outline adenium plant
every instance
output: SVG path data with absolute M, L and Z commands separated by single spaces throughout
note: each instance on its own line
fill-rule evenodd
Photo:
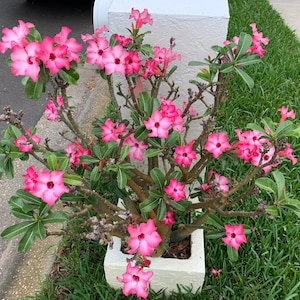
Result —
M 0 143 L 0 171 L 10 178 L 14 178 L 13 159 L 27 160 L 31 155 L 44 167 L 38 170 L 33 166 L 29 166 L 24 176 L 24 188 L 18 191 L 9 201 L 12 214 L 23 221 L 5 229 L 1 235 L 5 240 L 23 233 L 19 246 L 20 251 L 27 251 L 37 238 L 43 239 L 52 234 L 70 234 L 70 227 L 66 226 L 59 232 L 52 232 L 47 229 L 49 223 L 61 223 L 77 218 L 83 221 L 85 232 L 80 235 L 113 246 L 113 235 L 124 239 L 124 251 L 132 255 L 124 274 L 116 279 L 124 283 L 123 292 L 126 296 L 134 294 L 141 298 L 147 298 L 147 291 L 153 272 L 146 269 L 151 265 L 151 256 L 161 256 L 170 241 L 178 241 L 200 228 L 206 228 L 227 245 L 231 259 L 236 259 L 239 248 L 246 242 L 247 229 L 241 224 L 235 224 L 234 217 L 276 216 L 281 209 L 291 209 L 300 216 L 300 202 L 292 198 L 286 189 L 284 174 L 276 168 L 283 163 L 296 164 L 297 160 L 292 153 L 292 139 L 300 137 L 300 127 L 293 111 L 286 107 L 274 109 L 274 120 L 264 117 L 260 122 L 248 124 L 246 129 L 236 128 L 234 132 L 228 132 L 214 123 L 220 106 L 229 101 L 227 88 L 233 74 L 239 75 L 251 89 L 254 83 L 246 71 L 247 66 L 261 62 L 268 40 L 257 29 L 255 24 L 251 24 L 252 34 L 243 33 L 220 46 L 212 46 L 216 57 L 208 57 L 203 62 L 193 61 L 189 64 L 195 67 L 195 79 L 190 78 L 191 87 L 188 92 L 188 99 L 179 99 L 179 89 L 171 78 L 176 69 L 175 62 L 185 55 L 176 53 L 174 39 L 170 40 L 170 48 L 144 44 L 144 36 L 150 32 L 141 32 L 141 27 L 152 25 L 153 19 L 146 9 L 142 12 L 133 8 L 129 16 L 132 21 L 128 36 L 113 34 L 109 40 L 104 33 L 109 30 L 105 27 L 96 29 L 93 34 L 83 34 L 82 39 L 87 45 L 86 55 L 81 55 L 82 45 L 69 36 L 71 30 L 65 26 L 53 37 L 42 37 L 32 23 L 20 21 L 18 26 L 3 29 L 0 52 L 12 51 L 8 63 L 13 75 L 22 77 L 26 95 L 35 100 L 43 96 L 48 82 L 54 87 L 45 109 L 45 117 L 51 122 L 64 122 L 70 133 L 61 133 L 68 143 L 64 149 L 55 149 L 49 140 L 42 141 L 36 128 L 24 128 L 22 121 L 22 113 L 16 113 L 7 105 L 0 119 L 9 124 Z M 77 65 L 84 62 L 98 66 L 102 79 L 107 81 L 112 102 L 106 116 L 94 121 L 92 132 L 83 132 L 77 122 L 67 94 L 68 86 L 76 84 L 79 78 Z M 229 175 L 220 173 L 218 166 L 222 161 L 235 162 L 232 167 L 241 166 Z M 243 211 L 239 205 L 247 197 L 253 204 L 253 211 Z M 68 211 L 51 211 L 59 200 L 71 207 Z M 194 123 L 198 125 L 197 138 L 188 139 Z M 124 78 L 123 83 L 114 82 L 112 78 L 117 73 Z M 202 115 L 196 109 L 196 103 L 205 107 L 206 113 Z M 208 93 L 213 97 L 213 103 L 209 103 L 204 96 Z M 169 88 L 165 95 L 160 89 L 163 84 Z M 214 277 L 218 276 L 221 270 L 213 270 Z M 123 118 L 122 114 L 127 111 L 129 117 Z M 122 199 L 122 206 L 117 205 L 118 199 Z M 267 192 L 258 195 L 258 190 Z

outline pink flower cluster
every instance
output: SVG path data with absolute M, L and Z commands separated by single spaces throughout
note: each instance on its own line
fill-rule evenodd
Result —
M 42 199 L 46 203 L 50 206 L 53 206 L 59 197 L 63 194 L 69 192 L 69 188 L 64 185 L 63 172 L 59 171 L 43 171 L 42 169 L 37 172 L 35 171 L 34 166 L 30 166 L 27 170 L 26 174 L 22 175 L 25 177 L 25 182 L 24 180 L 25 186 L 24 191 L 29 191 L 33 195 Z
M 81 36 L 83 41 L 88 43 L 86 59 L 87 63 L 98 65 L 101 70 L 105 70 L 105 74 L 108 75 L 115 73 L 119 73 L 123 75 L 136 73 L 145 78 L 149 75 L 158 75 L 165 71 L 170 61 L 177 59 L 181 59 L 180 55 L 173 53 L 171 49 L 161 48 L 157 46 L 153 47 L 154 55 L 151 60 L 146 60 L 144 65 L 143 65 L 138 53 L 130 50 L 130 43 L 132 39 L 124 36 L 114 35 L 117 45 L 110 47 L 108 39 L 104 36 L 101 35 L 108 30 L 105 26 L 97 29 L 93 35 L 87 34 Z M 134 19 L 137 23 L 132 25 L 134 29 L 140 29 L 144 24 L 148 24 L 152 25 L 153 21 L 148 13 L 146 8 L 141 14 L 138 10 L 132 9 L 129 19 Z
M 0 41 L 0 52 L 4 53 L 9 49 L 11 49 L 11 58 L 12 62 L 11 67 L 12 74 L 16 76 L 28 76 L 35 82 L 37 82 L 42 63 L 48 69 L 51 75 L 58 73 L 63 68 L 70 69 L 70 64 L 72 61 L 81 62 L 78 53 L 81 51 L 82 47 L 74 38 L 68 38 L 68 36 L 71 31 L 68 27 L 62 27 L 61 32 L 57 34 L 52 38 L 47 36 L 41 41 L 28 42 L 27 37 L 34 25 L 31 23 L 19 21 L 19 26 L 16 26 L 11 29 L 5 28 L 2 30 L 3 34 L 2 41 Z
M 226 236 L 225 238 L 222 238 L 223 242 L 230 246 L 234 248 L 238 251 L 239 248 L 242 243 L 246 243 L 246 237 L 244 233 L 244 231 L 243 224 L 235 225 L 231 225 L 225 224 Z
M 218 158 L 222 153 L 231 150 L 238 155 L 237 156 L 245 161 L 250 163 L 255 166 L 264 165 L 268 163 L 272 159 L 275 152 L 275 148 L 271 144 L 267 138 L 263 138 L 263 134 L 261 132 L 254 130 L 246 131 L 242 133 L 240 129 L 235 130 L 238 140 L 233 146 L 229 144 L 226 132 L 215 133 L 211 133 L 208 137 L 204 149 L 212 154 L 214 158 Z M 263 169 L 266 173 L 273 167 L 278 166 L 280 162 L 279 158 L 283 157 L 287 158 L 291 160 L 293 164 L 297 164 L 297 159 L 292 154 L 291 144 L 287 144 L 284 150 L 279 151 L 276 157 L 279 163 L 267 165 Z M 283 107 L 278 110 L 281 112 L 281 117 L 280 124 L 288 117 L 295 118 L 294 110 L 288 112 L 288 108 Z
M 115 123 L 110 120 L 112 119 L 107 119 L 104 124 L 105 125 L 100 126 L 102 130 L 102 140 L 107 143 L 111 141 L 115 141 L 119 144 L 120 143 L 122 138 L 123 138 L 123 145 L 129 145 L 130 147 L 128 157 L 140 161 L 144 160 L 143 159 L 143 155 L 145 151 L 148 147 L 143 141 L 140 141 L 136 140 L 133 133 L 130 134 L 124 123 L 118 125 Z
M 212 168 L 209 172 L 208 180 L 208 184 L 205 183 L 201 185 L 201 189 L 206 192 L 206 193 L 211 194 L 213 188 L 220 192 L 222 192 L 227 193 L 229 190 L 229 185 L 228 187 L 229 181 L 229 179 L 228 178 L 217 173 L 215 173 L 213 174 L 213 170 Z M 214 175 L 214 180 L 212 180 L 213 175 Z
M 138 253 L 142 256 L 150 256 L 154 251 L 156 247 L 160 244 L 162 240 L 159 234 L 157 233 L 155 225 L 153 220 L 149 219 L 146 223 L 142 223 L 138 225 L 129 225 L 127 229 L 130 235 L 130 239 L 128 245 L 131 249 L 127 253 L 132 254 Z M 144 272 L 143 267 L 139 266 L 132 266 L 130 261 L 127 265 L 126 271 L 121 277 L 117 277 L 117 281 L 125 283 L 122 290 L 127 297 L 130 294 L 136 294 L 138 297 L 147 298 L 148 294 L 147 289 L 150 283 L 150 279 L 153 275 L 153 271 Z M 149 265 L 149 262 L 146 263 Z
M 80 165 L 80 157 L 83 155 L 89 156 L 90 154 L 90 153 L 89 149 L 85 149 L 80 143 L 80 141 L 74 141 L 73 144 L 68 144 L 65 150 L 66 152 L 66 156 L 70 158 L 70 163 L 76 165 Z M 87 168 L 88 165 L 86 164 L 81 164 L 83 168 Z
M 151 137 L 168 138 L 170 129 L 177 130 L 175 131 L 183 132 L 183 126 L 184 120 L 182 117 L 182 111 L 173 104 L 172 100 L 167 100 L 162 97 L 161 100 L 162 104 L 160 110 L 156 109 L 148 120 L 144 121 L 144 124 L 147 129 L 152 131 L 148 136 Z
M 30 143 L 24 135 L 17 138 L 14 143 L 15 146 L 18 147 L 20 152 L 32 152 L 33 147 L 32 143 Z M 30 130 L 26 130 L 26 132 L 34 142 L 38 144 L 41 142 L 41 138 L 39 136 L 35 135 L 34 136 Z
M 53 100 L 49 99 L 47 104 L 45 108 L 45 115 L 47 119 L 47 120 L 55 122 L 59 121 L 59 114 L 57 108 L 57 107 L 62 108 L 64 107 L 64 103 L 62 97 L 60 96 L 58 96 L 56 97 L 57 105 L 54 102 Z
M 256 27 L 256 23 L 255 23 L 250 24 L 250 25 L 252 29 L 252 44 L 247 51 L 248 52 L 256 53 L 257 54 L 262 58 L 264 57 L 264 53 L 267 51 L 264 49 L 263 50 L 262 44 L 266 45 L 269 43 L 269 39 L 267 38 L 263 38 L 263 33 L 261 32 L 259 33 Z M 235 36 L 233 38 L 233 42 L 237 45 L 239 41 L 239 37 Z M 231 43 L 231 41 L 227 40 L 224 43 L 224 45 L 227 45 Z M 233 50 L 235 54 L 236 48 L 236 47 Z

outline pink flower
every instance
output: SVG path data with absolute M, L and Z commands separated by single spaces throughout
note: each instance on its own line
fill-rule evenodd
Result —
M 221 239 L 228 245 L 234 248 L 238 251 L 239 248 L 242 243 L 246 243 L 246 237 L 244 233 L 244 231 L 243 224 L 235 225 L 229 225 L 225 224 L 226 236 L 226 237 Z
M 25 186 L 24 190 L 28 190 L 31 194 L 42 199 L 46 203 L 50 206 L 53 206 L 58 198 L 63 194 L 69 192 L 69 189 L 64 185 L 63 172 L 59 171 L 47 171 L 39 170 L 36 174 L 33 168 L 27 168 L 27 174 L 23 175 L 26 179 L 25 182 Z
M 94 32 L 94 34 L 81 34 L 81 38 L 85 43 L 94 40 L 92 41 L 96 41 L 104 32 L 108 32 L 109 31 L 106 25 L 104 25 L 104 26 L 100 28 L 96 28 Z
M 19 26 L 16 26 L 11 29 L 7 28 L 3 28 L 2 33 L 4 34 L 2 38 L 2 42 L 0 42 L 0 51 L 1 53 L 5 53 L 7 49 L 11 49 L 15 46 L 17 45 L 21 47 L 22 47 L 26 46 L 29 42 L 26 40 L 26 36 L 30 33 L 30 28 L 34 27 L 34 24 L 33 24 L 29 22 L 25 22 L 21 20 L 19 20 Z
M 262 58 L 264 57 L 264 52 L 265 54 L 266 50 L 262 48 L 261 44 L 267 45 L 269 43 L 269 39 L 267 38 L 263 38 L 262 32 L 258 33 L 255 22 L 254 23 L 250 24 L 253 33 L 252 40 L 253 45 L 246 51 L 256 53 Z
M 214 182 L 215 183 L 217 184 L 219 190 L 225 193 L 227 193 L 229 191 L 228 182 L 229 184 L 229 179 L 227 177 L 223 176 L 222 176 L 219 174 L 215 173 L 214 176 L 215 177 Z
M 121 73 L 124 77 L 125 75 L 126 61 L 126 56 L 127 58 L 128 54 L 123 48 L 121 45 L 117 45 L 113 47 L 106 49 L 102 56 L 102 61 L 104 65 L 106 75 L 109 75 L 115 73 Z
M 34 166 L 31 166 L 27 168 L 26 173 L 21 176 L 25 177 L 25 182 L 24 180 L 25 186 L 24 191 L 29 191 L 33 189 L 37 181 L 38 177 L 38 176 L 35 170 Z
M 107 39 L 103 37 L 100 37 L 95 40 L 89 40 L 88 43 L 86 58 L 86 62 L 92 64 L 98 65 L 101 70 L 104 69 L 103 56 L 104 52 L 108 49 L 109 45 L 109 43 Z
M 128 37 L 117 35 L 119 34 L 114 34 L 114 38 L 121 46 L 126 47 L 132 40 L 133 39 Z
M 281 157 L 285 157 L 291 160 L 293 165 L 297 163 L 298 160 L 292 155 L 292 151 L 293 151 L 290 146 L 291 146 L 291 144 L 287 144 L 286 148 L 283 150 L 278 152 L 278 156 Z
M 145 272 L 144 273 L 143 268 L 136 266 L 131 267 L 131 262 L 128 262 L 126 270 L 126 272 L 122 274 L 122 278 L 118 277 L 117 278 L 118 282 L 123 282 L 124 284 L 122 291 L 125 296 L 129 296 L 129 294 L 135 294 L 140 298 L 147 298 L 148 294 L 147 289 L 149 285 L 150 281 L 150 279 L 153 275 L 152 271 Z
M 107 119 L 103 125 L 99 127 L 102 129 L 102 141 L 106 142 L 115 141 L 118 143 L 120 142 L 120 139 L 122 135 L 126 135 L 127 134 L 127 130 L 125 124 L 123 123 L 118 126 L 119 127 L 115 126 L 118 125 L 110 120 L 112 119 Z
M 295 115 L 294 110 L 288 111 L 288 108 L 287 108 L 283 106 L 277 110 L 281 113 L 281 116 L 280 123 L 284 122 L 286 118 L 290 118 L 295 119 Z
M 162 48 L 161 48 L 158 46 L 154 46 L 153 48 L 154 52 L 154 56 L 153 60 L 158 64 L 163 64 L 162 68 L 164 73 L 165 73 L 168 68 L 168 66 L 171 61 L 178 60 L 180 61 L 181 59 L 181 55 L 172 52 L 172 49 Z
M 77 42 L 75 38 L 68 38 L 69 33 L 73 30 L 65 26 L 63 26 L 58 34 L 57 33 L 53 39 L 53 41 L 59 45 L 62 45 L 67 46 L 67 57 L 69 61 L 69 62 L 74 61 L 75 61 L 80 64 L 80 58 L 78 54 L 81 50 L 82 49 L 82 45 L 78 43 Z
M 32 152 L 33 145 L 29 142 L 25 136 L 21 136 L 16 139 L 14 143 L 15 146 L 18 147 L 20 152 Z M 26 130 L 26 132 L 32 139 L 32 140 L 38 144 L 41 142 L 41 138 L 40 137 L 36 135 L 32 135 L 32 133 L 30 130 Z
M 129 19 L 133 19 L 137 22 L 136 23 L 134 27 L 134 28 L 138 29 L 142 27 L 142 25 L 147 24 L 153 25 L 153 19 L 152 19 L 150 14 L 149 14 L 147 9 L 144 9 L 142 13 L 140 13 L 140 11 L 136 9 L 132 8 L 131 13 L 129 17 Z
M 169 133 L 169 130 L 171 126 L 172 122 L 168 117 L 163 117 L 162 113 L 160 111 L 156 110 L 155 110 L 150 118 L 146 121 L 144 121 L 144 124 L 148 130 L 152 130 L 152 132 L 147 136 L 152 137 L 167 138 Z
M 221 269 L 217 270 L 213 268 L 211 269 L 211 273 L 212 273 L 214 278 L 217 278 L 220 274 L 222 271 Z
M 45 37 L 41 44 L 41 51 L 39 54 L 39 58 L 43 61 L 45 65 L 49 70 L 51 75 L 58 73 L 62 68 L 66 68 L 68 70 L 70 67 L 70 63 L 68 57 L 68 47 L 64 45 L 57 45 L 53 39 L 49 37 Z
M 89 156 L 90 154 L 90 153 L 89 149 L 86 149 L 81 146 L 78 142 L 74 141 L 74 143 L 67 146 L 65 150 L 66 152 L 66 156 L 69 157 L 70 157 L 70 163 L 76 165 L 80 165 L 80 157 L 83 155 Z M 89 166 L 86 164 L 82 164 L 83 169 L 84 168 L 86 168 Z
M 124 145 L 128 145 L 130 146 L 130 150 L 128 156 L 128 157 L 133 158 L 139 161 L 143 161 L 143 155 L 145 151 L 148 147 L 149 146 L 142 141 L 139 141 L 134 138 L 134 134 L 132 133 L 131 135 L 124 140 Z
M 137 52 L 131 52 L 133 51 L 129 52 L 125 60 L 125 73 L 128 74 L 138 73 L 141 67 L 141 60 L 140 60 Z
M 182 133 L 184 131 L 183 127 L 184 119 L 180 116 L 182 115 L 182 111 L 174 105 L 173 101 L 168 99 L 169 100 L 164 99 L 164 97 L 161 97 L 160 101 L 162 102 L 161 108 L 161 112 L 163 117 L 168 117 L 172 123 L 172 125 L 173 129 Z
M 174 214 L 173 212 L 167 211 L 164 219 L 160 221 L 166 226 L 173 225 L 175 223 Z
M 12 48 L 11 59 L 12 59 L 11 70 L 12 74 L 16 76 L 22 75 L 25 76 L 29 76 L 34 82 L 38 82 L 38 77 L 40 70 L 40 60 L 37 54 L 41 48 L 39 42 L 32 42 L 23 47 L 17 45 Z
M 128 245 L 131 249 L 127 252 L 130 254 L 138 253 L 143 256 L 150 256 L 154 252 L 155 248 L 159 245 L 162 240 L 160 236 L 157 232 L 153 219 L 149 219 L 146 224 L 145 222 L 135 226 L 129 225 L 127 229 L 130 235 L 130 239 Z
M 56 107 L 53 101 L 54 100 L 48 100 L 48 102 L 45 108 L 45 115 L 47 119 L 47 120 L 56 122 L 58 121 L 58 117 L 59 115 Z
M 211 133 L 208 137 L 207 143 L 205 144 L 204 149 L 211 153 L 212 154 L 214 158 L 218 158 L 221 154 L 232 148 L 230 144 L 229 145 L 228 140 L 226 132 L 221 132 L 217 134 L 215 133 Z
M 175 160 L 177 164 L 182 164 L 186 167 L 191 165 L 192 160 L 196 160 L 196 153 L 192 148 L 194 141 L 192 141 L 187 144 L 188 145 L 182 146 L 177 146 L 175 150 Z
M 185 186 L 176 180 L 176 178 L 172 178 L 170 181 L 170 184 L 166 187 L 164 189 L 165 192 L 172 198 L 174 202 L 177 202 L 182 199 L 186 199 Z

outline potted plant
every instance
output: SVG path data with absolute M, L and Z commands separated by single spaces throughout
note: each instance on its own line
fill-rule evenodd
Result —
M 300 126 L 291 120 L 296 118 L 294 112 L 285 107 L 278 108 L 279 116 L 262 119 L 260 123 L 249 123 L 247 128 L 228 133 L 217 127 L 215 121 L 220 106 L 228 101 L 227 87 L 233 74 L 240 76 L 251 89 L 254 83 L 246 71 L 247 66 L 261 62 L 268 42 L 257 29 L 255 24 L 251 24 L 252 35 L 244 33 L 221 46 L 212 46 L 216 57 L 208 57 L 202 62 L 194 61 L 189 64 L 195 66 L 196 77 L 190 79 L 191 87 L 187 101 L 178 104 L 180 88 L 172 80 L 172 74 L 177 71 L 173 61 L 180 60 L 183 54 L 177 54 L 173 38 L 168 49 L 143 43 L 144 37 L 151 32 L 142 32 L 143 25 L 152 24 L 153 20 L 147 9 L 141 11 L 133 9 L 128 17 L 133 21 L 128 36 L 113 34 L 109 41 L 104 35 L 106 27 L 97 29 L 94 34 L 82 34 L 82 40 L 88 44 L 84 61 L 98 66 L 100 75 L 108 84 L 111 101 L 106 117 L 94 121 L 92 133 L 83 132 L 77 123 L 67 94 L 68 86 L 77 83 L 79 77 L 76 67 L 82 60 L 79 54 L 81 46 L 75 39 L 67 37 L 71 30 L 65 26 L 55 37 L 42 37 L 32 23 L 19 21 L 19 25 L 11 29 L 4 28 L 0 51 L 12 50 L 9 65 L 13 74 L 24 76 L 23 82 L 27 96 L 33 99 L 40 99 L 49 81 L 54 89 L 49 99 L 45 112 L 48 120 L 64 122 L 70 131 L 61 133 L 68 143 L 64 149 L 55 149 L 49 140 L 42 142 L 34 128 L 24 128 L 21 113 L 17 114 L 8 106 L 0 118 L 9 124 L 0 143 L 1 172 L 13 178 L 13 159 L 25 160 L 32 156 L 45 167 L 37 170 L 31 165 L 24 175 L 25 187 L 9 200 L 13 215 L 24 221 L 10 226 L 1 233 L 2 238 L 7 239 L 23 233 L 19 246 L 20 251 L 27 251 L 37 238 L 43 239 L 52 234 L 74 234 L 67 225 L 59 232 L 52 232 L 47 229 L 49 223 L 63 223 L 71 219 L 81 219 L 84 232 L 79 236 L 99 241 L 112 247 L 114 243 L 130 256 L 126 262 L 126 270 L 114 279 L 122 284 L 124 295 L 135 294 L 142 299 L 148 296 L 147 288 L 153 277 L 151 258 L 169 254 L 181 256 L 182 252 L 174 251 L 169 247 L 172 242 L 176 248 L 193 248 L 195 243 L 188 238 L 200 229 L 207 229 L 209 233 L 227 245 L 229 259 L 237 260 L 239 247 L 245 242 L 248 229 L 231 218 L 238 217 L 274 216 L 282 209 L 291 209 L 299 216 L 299 201 L 292 198 L 286 189 L 284 175 L 276 168 L 282 163 L 296 163 L 289 139 L 300 137 Z M 245 198 L 253 203 L 253 210 L 245 211 L 239 205 Z M 70 210 L 52 211 L 57 201 L 62 201 Z M 258 200 L 257 190 L 267 191 L 268 202 Z M 197 138 L 189 139 L 190 127 L 199 127 Z M 231 164 L 225 175 L 218 172 L 221 163 Z M 126 86 L 112 79 L 116 73 L 124 77 Z M 168 87 L 168 94 L 159 94 L 162 83 Z M 201 115 L 196 110 L 197 104 L 206 108 L 205 114 Z M 213 97 L 213 104 L 206 103 L 205 92 Z M 173 278 L 174 283 L 180 283 L 180 278 Z M 127 110 L 127 119 L 121 115 Z M 227 220 L 225 224 L 217 215 Z

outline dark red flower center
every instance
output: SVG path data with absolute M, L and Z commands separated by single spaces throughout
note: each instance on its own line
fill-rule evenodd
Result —
M 55 54 L 51 53 L 49 56 L 50 61 L 51 60 L 55 60 L 56 58 Z
M 139 276 L 135 275 L 132 276 L 132 277 L 134 281 L 139 281 Z
M 48 183 L 47 181 L 47 187 L 48 189 L 52 189 L 54 186 L 54 185 L 53 181 L 49 181 Z
M 159 124 L 161 123 L 157 122 L 153 125 L 157 128 L 161 125 Z
M 139 241 L 140 240 L 144 239 L 144 234 L 142 232 L 138 237 Z
M 120 64 L 120 59 L 118 58 L 115 59 L 115 64 Z
M 235 238 L 236 236 L 236 234 L 235 233 L 231 233 L 231 238 Z
M 216 147 L 220 148 L 218 147 L 221 147 L 221 145 L 222 144 L 218 143 L 217 142 Z

